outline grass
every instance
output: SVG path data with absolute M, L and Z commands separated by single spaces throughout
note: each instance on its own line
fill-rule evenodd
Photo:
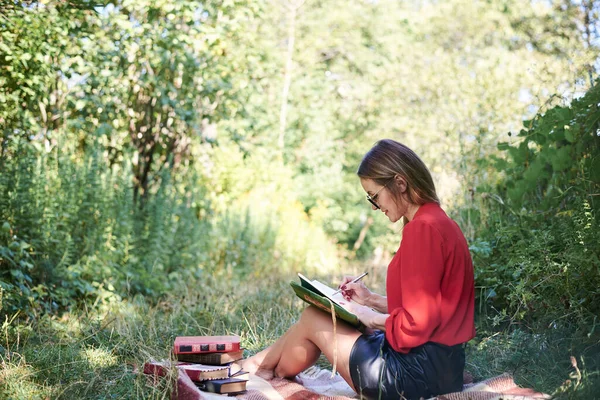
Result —
M 243 283 L 229 277 L 212 277 L 197 287 L 179 292 L 153 305 L 140 296 L 129 301 L 106 299 L 92 310 L 83 309 L 57 316 L 45 316 L 29 324 L 18 319 L 5 321 L 2 327 L 0 355 L 0 399 L 170 399 L 169 386 L 165 381 L 153 386 L 139 371 L 145 360 L 168 358 L 173 339 L 179 335 L 224 334 L 236 333 L 242 336 L 247 355 L 253 354 L 274 341 L 296 320 L 304 305 L 292 295 L 287 282 L 294 277 L 286 275 L 272 278 L 251 278 Z M 467 349 L 467 368 L 478 380 L 507 372 L 514 374 L 517 383 L 567 399 L 594 399 L 600 392 L 600 344 L 597 335 L 577 332 L 575 328 L 565 330 L 549 329 L 542 334 L 514 328 L 494 329 L 483 321 L 478 324 L 478 334 Z M 372 270 L 369 278 L 383 283 L 381 271 Z M 571 355 L 577 360 L 577 370 L 571 365 Z M 320 366 L 328 367 L 326 360 L 320 360 Z M 381 285 L 374 285 L 382 292 Z
M 467 348 L 467 368 L 473 375 L 476 381 L 506 372 L 513 375 L 517 384 L 550 394 L 557 398 L 572 399 L 594 399 L 600 397 L 600 338 L 588 338 L 567 328 L 546 330 L 543 334 L 534 333 L 518 328 L 513 328 L 495 331 L 480 327 L 486 323 L 480 323 L 477 336 Z M 571 358 L 577 361 L 578 366 L 574 369 Z

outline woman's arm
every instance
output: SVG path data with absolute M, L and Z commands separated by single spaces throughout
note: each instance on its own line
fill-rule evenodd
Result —
M 374 313 L 371 317 L 370 321 L 368 321 L 368 326 L 371 328 L 383 331 L 387 330 L 386 329 L 385 324 L 387 319 L 390 315 L 386 313 Z
M 366 327 L 379 330 L 385 331 L 386 329 L 385 323 L 390 314 L 375 311 L 371 308 L 369 306 L 356 304 L 352 304 L 351 311 L 356 314 L 359 319 Z
M 375 293 L 371 293 L 371 294 L 368 298 L 365 304 L 368 306 L 381 313 L 386 314 L 388 313 L 388 310 L 387 297 Z

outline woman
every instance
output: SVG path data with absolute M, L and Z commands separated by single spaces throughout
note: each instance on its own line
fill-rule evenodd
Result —
M 351 309 L 368 329 L 364 334 L 343 322 L 337 322 L 335 341 L 331 316 L 311 306 L 304 310 L 299 321 L 271 346 L 244 361 L 243 368 L 253 373 L 260 369 L 279 377 L 292 377 L 314 364 L 322 352 L 332 363 L 335 355 L 339 373 L 357 393 L 368 399 L 428 398 L 437 395 L 461 390 L 465 359 L 463 345 L 475 336 L 474 319 L 474 287 L 472 262 L 466 241 L 459 227 L 441 209 L 430 172 L 418 156 L 407 147 L 393 140 L 381 140 L 364 156 L 357 173 L 373 210 L 381 210 L 392 223 L 403 218 L 404 226 L 400 247 L 388 267 L 386 285 L 387 298 L 373 293 L 361 282 L 351 283 L 352 277 L 346 277 L 340 286 L 345 298 L 360 303 Z

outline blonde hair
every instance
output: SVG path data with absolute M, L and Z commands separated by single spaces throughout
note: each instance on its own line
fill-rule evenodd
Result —
M 395 200 L 402 194 L 394 178 L 399 174 L 406 182 L 406 192 L 409 203 L 420 205 L 430 202 L 440 203 L 431 174 L 424 162 L 420 159 L 416 153 L 406 146 L 396 141 L 389 139 L 384 139 L 377 142 L 364 156 L 359 166 L 357 174 L 360 178 L 372 180 L 381 185 L 386 185 Z

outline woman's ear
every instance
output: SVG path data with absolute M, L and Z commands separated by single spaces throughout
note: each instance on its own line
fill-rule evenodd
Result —
M 404 193 L 405 192 L 407 188 L 407 184 L 405 179 L 401 176 L 397 174 L 398 175 L 395 175 L 394 179 L 397 186 L 400 190 L 400 193 Z

